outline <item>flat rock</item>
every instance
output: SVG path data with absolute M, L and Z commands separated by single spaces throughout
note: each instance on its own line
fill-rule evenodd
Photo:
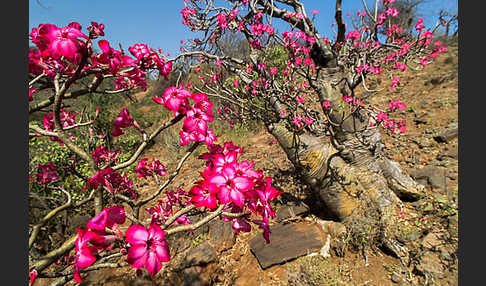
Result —
M 265 269 L 276 264 L 280 264 L 299 257 L 312 253 L 319 252 L 327 240 L 327 235 L 318 225 L 311 225 L 304 223 L 297 223 L 293 224 L 279 224 L 271 226 L 270 242 L 268 245 L 260 233 L 250 240 L 249 244 L 252 252 L 258 261 L 262 269 Z
M 280 206 L 277 210 L 276 213 L 276 220 L 280 222 L 281 221 L 287 219 L 296 217 L 301 216 L 309 212 L 309 208 L 305 203 L 301 202 L 290 202 L 285 205 Z
M 458 150 L 457 146 L 451 150 L 448 150 L 442 153 L 440 153 L 437 155 L 437 159 L 439 160 L 443 160 L 447 158 L 458 159 Z
M 427 183 L 434 188 L 444 188 L 445 183 L 446 183 L 444 171 L 440 168 L 435 166 L 427 166 L 427 167 L 420 169 L 414 169 L 409 171 L 410 176 L 415 179 L 419 181 L 421 183 Z
M 444 131 L 437 135 L 433 137 L 434 140 L 439 143 L 447 143 L 458 136 L 458 128 L 452 128 L 454 129 L 449 129 Z
M 432 278 L 440 279 L 444 277 L 445 276 L 444 272 L 444 268 L 438 255 L 432 252 L 428 251 L 423 255 L 419 258 L 419 263 L 415 266 L 415 270 L 420 274 L 424 276 L 427 275 L 434 277 Z

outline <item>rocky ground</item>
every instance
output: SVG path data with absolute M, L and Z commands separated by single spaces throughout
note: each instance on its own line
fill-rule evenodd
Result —
M 172 236 L 169 241 L 173 258 L 152 281 L 144 272 L 139 277 L 131 267 L 95 271 L 86 276 L 83 285 L 352 285 L 458 285 L 458 203 L 458 102 L 457 47 L 449 47 L 449 52 L 439 57 L 436 63 L 422 71 L 408 71 L 404 78 L 406 82 L 399 98 L 407 104 L 407 109 L 396 115 L 407 120 L 407 132 L 403 135 L 383 134 L 388 154 L 416 179 L 426 187 L 426 197 L 416 202 L 404 202 L 402 211 L 398 213 L 405 227 L 400 239 L 410 251 L 410 264 L 402 265 L 401 261 L 377 248 L 358 249 L 348 246 L 345 235 L 340 235 L 341 225 L 327 221 L 316 200 L 293 176 L 291 165 L 280 148 L 266 132 L 252 134 L 238 142 L 245 147 L 243 160 L 254 160 L 257 169 L 263 169 L 266 176 L 273 176 L 274 185 L 285 193 L 276 201 L 277 216 L 272 225 L 271 243 L 264 247 L 261 233 L 255 227 L 250 233 L 234 234 L 230 224 L 217 220 L 191 233 Z M 190 171 L 204 168 L 204 161 L 191 159 L 171 185 L 171 189 L 183 188 L 188 189 L 198 178 L 199 174 Z M 158 158 L 162 162 L 166 162 L 169 170 L 177 164 L 174 153 L 155 148 L 146 156 Z M 395 95 L 391 92 L 383 97 L 369 99 L 383 106 Z M 140 185 L 141 195 L 153 191 L 153 185 L 148 182 Z M 40 278 L 36 285 L 45 285 L 46 280 Z

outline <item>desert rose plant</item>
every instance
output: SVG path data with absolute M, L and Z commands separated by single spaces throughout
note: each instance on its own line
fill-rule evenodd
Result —
M 422 17 L 405 29 L 394 19 L 400 15 L 394 0 L 375 1 L 375 7 L 369 7 L 364 0 L 362 9 L 352 14 L 343 12 L 340 0 L 335 0 L 334 10 L 333 37 L 328 37 L 320 34 L 314 21 L 321 16 L 317 7 L 304 7 L 304 1 L 292 0 L 228 0 L 225 6 L 216 1 L 185 0 L 181 22 L 198 36 L 185 42 L 177 58 L 188 62 L 195 73 L 199 74 L 200 84 L 193 83 L 195 89 L 221 101 L 223 106 L 216 113 L 231 124 L 247 119 L 259 120 L 279 144 L 293 165 L 297 175 L 321 200 L 335 219 L 344 223 L 352 239 L 364 239 L 387 249 L 407 265 L 409 260 L 408 250 L 396 240 L 397 231 L 404 227 L 398 222 L 402 199 L 416 200 L 424 196 L 424 187 L 417 183 L 386 155 L 380 132 L 398 134 L 406 132 L 407 124 L 399 115 L 407 106 L 398 97 L 407 80 L 400 77 L 407 70 L 420 70 L 432 62 L 441 53 L 447 50 L 441 41 L 434 40 L 434 32 L 438 26 L 428 30 Z M 226 40 L 240 37 L 246 48 L 235 52 L 224 45 Z M 386 97 L 384 106 L 372 105 L 369 100 L 370 96 Z
M 38 277 L 57 278 L 58 285 L 73 279 L 81 283 L 83 273 L 102 268 L 130 265 L 137 269 L 144 267 L 153 278 L 171 257 L 166 237 L 176 233 L 191 231 L 219 217 L 230 224 L 236 233 L 250 231 L 252 225 L 261 228 L 268 244 L 272 238 L 269 220 L 275 216 L 270 203 L 282 193 L 272 186 L 272 179 L 253 167 L 254 163 L 240 159 L 244 149 L 229 142 L 219 144 L 210 123 L 218 116 L 231 124 L 245 120 L 259 120 L 276 140 L 294 166 L 303 183 L 316 193 L 337 219 L 350 226 L 369 222 L 368 218 L 377 214 L 378 221 L 371 229 L 377 233 L 376 240 L 406 262 L 408 251 L 396 241 L 397 216 L 402 198 L 417 199 L 423 195 L 423 189 L 385 155 L 379 128 L 387 132 L 406 133 L 406 123 L 393 113 L 407 107 L 399 98 L 389 98 L 387 106 L 372 106 L 366 98 L 371 94 L 377 96 L 386 92 L 397 95 L 403 84 L 399 75 L 408 69 L 421 69 L 446 49 L 441 42 L 433 40 L 434 30 L 427 29 L 420 18 L 410 33 L 390 21 L 400 13 L 390 0 L 383 0 L 371 10 L 366 5 L 345 22 L 340 0 L 335 3 L 334 37 L 328 38 L 318 33 L 314 20 L 320 16 L 316 6 L 308 12 L 300 0 L 229 0 L 218 6 L 211 0 L 183 0 L 181 12 L 182 23 L 201 36 L 184 42 L 178 55 L 173 58 L 142 43 L 131 46 L 126 51 L 103 39 L 104 25 L 93 21 L 86 31 L 76 21 L 63 28 L 44 23 L 31 30 L 30 38 L 35 47 L 29 50 L 29 115 L 44 114 L 42 122 L 29 122 L 30 140 L 47 137 L 46 144 L 54 144 L 73 155 L 60 166 L 51 162 L 36 165 L 29 178 L 33 183 L 66 198 L 65 203 L 51 210 L 30 228 L 29 251 L 46 224 L 62 211 L 68 209 L 89 209 L 91 219 L 59 247 L 42 256 L 29 258 L 31 284 Z M 89 94 L 120 95 L 138 88 L 147 89 L 147 74 L 155 72 L 167 80 L 177 63 L 188 66 L 199 77 L 196 81 L 177 84 L 160 91 L 153 101 L 172 114 L 172 118 L 149 131 L 141 127 L 126 108 L 122 108 L 112 122 L 111 137 L 123 137 L 129 128 L 139 133 L 141 142 L 127 159 L 120 160 L 120 150 L 110 150 L 104 134 L 97 134 L 91 127 L 106 110 L 100 105 L 93 114 L 70 109 L 70 103 Z M 174 170 L 169 170 L 157 158 L 145 158 L 141 155 L 161 133 L 175 127 L 180 121 L 183 127 L 178 131 L 180 147 L 187 150 Z M 206 148 L 207 152 L 198 157 L 207 164 L 200 172 L 201 178 L 188 189 L 168 190 L 170 184 L 197 148 Z M 241 35 L 249 53 L 237 57 L 223 49 L 219 44 L 226 35 Z M 159 187 L 146 197 L 139 197 L 127 171 L 139 178 L 153 179 Z M 82 188 L 70 189 L 59 179 L 71 173 L 83 180 Z M 48 272 L 48 266 L 61 260 L 67 265 L 64 272 Z M 151 214 L 151 223 L 145 224 L 139 220 L 141 210 Z M 190 214 L 197 209 L 206 215 L 198 221 L 191 221 Z M 111 261 L 125 255 L 125 264 Z M 119 227 L 128 221 L 131 225 L 124 231 Z M 86 175 L 80 174 L 80 166 L 85 166 Z M 373 87 L 368 84 L 370 80 L 380 83 Z M 218 101 L 218 109 L 214 110 L 214 100 Z M 155 201 L 156 207 L 145 207 Z M 107 89 L 105 82 L 114 83 Z
M 32 226 L 29 239 L 29 250 L 33 246 L 45 224 L 64 209 L 85 207 L 93 201 L 93 218 L 70 239 L 44 256 L 31 259 L 30 271 L 31 283 L 38 277 L 60 277 L 60 281 L 74 280 L 81 282 L 83 272 L 101 268 L 119 266 L 108 261 L 125 254 L 127 263 L 135 268 L 145 267 L 152 277 L 160 271 L 163 262 L 169 261 L 171 257 L 166 236 L 193 230 L 218 217 L 231 222 L 236 233 L 251 231 L 251 222 L 264 229 L 263 235 L 269 243 L 269 218 L 275 216 L 270 202 L 281 193 L 271 186 L 271 178 L 264 176 L 262 171 L 254 169 L 253 162 L 238 160 L 244 150 L 228 141 L 221 145 L 216 144 L 216 137 L 209 124 L 213 119 L 212 109 L 213 105 L 205 93 L 192 93 L 181 85 L 170 87 L 160 92 L 160 97 L 153 97 L 154 101 L 173 114 L 173 118 L 159 126 L 149 134 L 137 122 L 124 106 L 113 120 L 112 137 L 123 136 L 128 128 L 133 128 L 139 132 L 142 142 L 124 162 L 119 160 L 120 150 L 109 150 L 103 140 L 96 146 L 86 149 L 82 142 L 85 137 L 105 138 L 90 128 L 104 108 L 100 106 L 92 116 L 68 108 L 66 102 L 90 93 L 115 94 L 138 88 L 146 89 L 146 73 L 156 70 L 162 76 L 167 78 L 172 70 L 172 62 L 165 59 L 161 51 L 156 51 L 143 44 L 136 44 L 127 51 L 114 49 L 107 40 L 94 40 L 104 35 L 104 25 L 92 22 L 87 36 L 80 25 L 74 22 L 65 27 L 60 27 L 50 24 L 42 24 L 32 30 L 30 36 L 35 48 L 29 51 L 29 72 L 32 79 L 29 83 L 29 114 L 50 110 L 43 117 L 43 124 L 29 123 L 30 138 L 46 137 L 50 139 L 46 144 L 58 144 L 74 154 L 72 166 L 57 166 L 51 162 L 36 165 L 36 171 L 30 177 L 33 183 L 54 190 L 60 190 L 67 198 L 66 203 L 50 211 L 39 221 Z M 154 158 L 141 158 L 141 154 L 158 135 L 183 120 L 180 133 L 180 147 L 190 145 L 174 171 L 169 176 L 163 163 Z M 201 173 L 202 178 L 188 190 L 167 190 L 168 185 L 173 181 L 188 158 L 197 149 L 204 146 L 209 150 L 199 158 L 206 161 L 206 167 Z M 135 165 L 138 178 L 153 178 L 160 186 L 147 197 L 138 198 L 132 181 L 122 170 Z M 59 179 L 62 171 L 63 176 L 72 171 L 84 179 L 84 187 L 77 190 L 67 190 Z M 68 254 L 71 249 L 75 249 L 67 264 L 75 267 L 62 273 L 51 273 L 45 271 L 48 266 Z M 159 198 L 157 207 L 144 209 L 153 217 L 147 226 L 139 220 L 141 210 L 149 203 Z M 192 221 L 187 217 L 195 208 L 205 212 L 206 216 L 198 221 Z M 88 164 L 90 176 L 84 177 L 75 169 L 82 162 Z M 49 97 L 36 100 L 36 93 L 44 90 L 53 90 Z M 101 83 L 108 80 L 114 81 L 115 89 L 101 89 Z M 86 88 L 80 88 L 75 83 L 87 78 L 91 81 Z M 119 226 L 129 219 L 132 223 L 124 233 Z M 72 192 L 86 193 L 82 199 L 73 199 Z M 101 52 L 94 52 L 92 46 L 96 42 Z M 85 136 L 74 136 L 74 130 Z M 164 183 L 159 180 L 166 176 Z

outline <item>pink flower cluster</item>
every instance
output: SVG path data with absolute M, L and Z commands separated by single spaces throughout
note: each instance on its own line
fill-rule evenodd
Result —
M 191 202 L 197 207 L 205 207 L 210 209 L 214 209 L 220 204 L 225 204 L 229 203 L 233 212 L 240 212 L 246 209 L 264 218 L 257 223 L 264 228 L 264 237 L 268 240 L 269 231 L 268 226 L 268 221 L 269 217 L 274 217 L 274 213 L 270 204 L 281 192 L 272 187 L 270 177 L 264 177 L 262 171 L 253 169 L 255 163 L 246 161 L 237 162 L 243 151 L 242 148 L 234 145 L 230 142 L 226 142 L 223 146 L 217 145 L 212 145 L 207 148 L 211 151 L 200 156 L 200 158 L 208 161 L 205 170 L 201 173 L 203 180 L 197 182 L 190 190 Z M 249 227 L 245 217 L 233 218 L 233 227 L 237 233 L 241 230 L 245 231 L 249 231 Z
M 188 25 L 186 26 L 192 27 L 194 26 L 193 22 L 190 20 L 189 15 L 193 15 L 196 14 L 196 10 L 194 9 L 189 9 L 186 7 L 182 9 L 181 10 L 181 14 L 183 19 L 182 22 L 183 25 Z
M 98 44 L 101 50 L 101 53 L 93 56 L 92 58 L 93 62 L 93 66 L 103 65 L 108 66 L 110 72 L 114 75 L 118 73 L 120 69 L 126 67 L 135 66 L 134 59 L 126 55 L 121 51 L 116 50 L 112 48 L 107 40 L 99 40 Z
M 226 14 L 220 13 L 217 16 L 217 20 L 219 25 L 222 30 L 224 30 L 228 26 Z
M 76 120 L 77 113 L 73 111 L 73 112 L 62 109 L 59 116 L 62 126 L 63 129 L 72 126 L 76 124 Z M 54 121 L 54 116 L 53 112 L 46 114 L 43 119 L 43 121 L 44 129 L 48 131 L 54 131 L 55 124 Z M 52 136 L 49 139 L 55 142 L 59 142 L 59 143 L 62 147 L 64 144 L 59 138 Z M 73 138 L 75 137 L 71 137 L 71 139 Z
M 96 189 L 101 186 L 105 187 L 113 194 L 121 192 L 131 192 L 132 196 L 136 198 L 136 196 L 133 190 L 133 182 L 128 179 L 126 175 L 122 175 L 114 170 L 112 167 L 101 170 L 91 177 L 87 179 L 86 185 L 83 189 L 85 192 L 88 188 L 92 189 Z
M 48 164 L 38 164 L 38 171 L 35 175 L 36 179 L 35 181 L 40 184 L 46 185 L 53 181 L 58 179 L 59 177 L 58 173 L 57 172 L 57 167 L 51 162 L 46 163 Z
M 395 100 L 390 102 L 388 106 L 388 108 L 392 111 L 396 109 L 400 110 L 404 110 L 406 108 L 406 104 L 402 102 L 401 102 L 397 99 Z
M 31 40 L 37 48 L 29 49 L 29 72 L 39 76 L 44 71 L 49 77 L 54 77 L 57 72 L 62 72 L 67 75 L 73 74 L 76 68 L 83 58 L 85 59 L 83 71 L 102 68 L 101 72 L 96 73 L 97 77 L 107 73 L 119 76 L 115 79 L 116 89 L 132 87 L 141 87 L 146 90 L 146 70 L 151 69 L 157 69 L 166 79 L 172 70 L 172 62 L 166 62 L 160 58 L 161 50 L 157 52 L 143 44 L 136 44 L 128 49 L 136 59 L 125 54 L 122 49 L 116 50 L 111 47 L 108 41 L 102 39 L 98 43 L 102 53 L 97 54 L 93 52 L 91 40 L 104 35 L 104 24 L 93 23 L 88 27 L 89 37 L 81 31 L 81 24 L 72 21 L 68 26 L 60 28 L 51 24 L 40 24 L 37 28 L 33 28 L 30 34 Z M 139 47 L 145 46 L 146 49 Z
M 183 189 L 179 189 L 175 191 L 170 191 L 166 192 L 167 198 L 166 200 L 159 200 L 158 205 L 152 208 L 146 209 L 146 212 L 151 215 L 151 224 L 155 224 L 159 226 L 163 224 L 171 217 L 175 214 L 178 208 L 182 208 L 191 204 L 189 200 L 190 198 L 188 194 Z M 172 225 L 177 224 L 187 225 L 192 223 L 188 218 L 186 213 L 176 219 Z
M 391 132 L 395 132 L 397 131 L 400 133 L 405 133 L 406 131 L 406 125 L 404 120 L 402 119 L 397 121 L 393 119 L 388 119 L 388 114 L 381 111 L 378 111 L 376 115 L 373 115 L 374 121 L 370 121 L 370 126 L 375 126 L 375 123 L 381 124 L 384 127 L 390 129 Z
M 74 277 L 77 282 L 81 284 L 82 280 L 79 274 L 79 268 L 86 268 L 93 264 L 96 260 L 95 255 L 102 250 L 108 250 L 113 247 L 113 243 L 117 240 L 123 240 L 123 236 L 117 225 L 124 223 L 126 217 L 124 209 L 119 206 L 112 206 L 104 209 L 101 213 L 97 215 L 88 222 L 85 229 L 77 229 L 78 237 L 75 242 L 75 262 Z M 107 229 L 112 230 L 107 233 Z
M 181 86 L 180 88 L 174 87 L 170 87 L 165 90 L 162 98 L 156 97 L 151 98 L 158 103 L 161 104 L 168 110 L 174 111 L 174 116 L 185 115 L 186 117 L 184 121 L 182 130 L 180 132 L 180 144 L 184 146 L 189 144 L 191 142 L 204 142 L 209 145 L 216 140 L 213 130 L 208 128 L 208 122 L 213 121 L 212 109 L 213 103 L 209 101 L 206 95 L 202 93 L 192 93 Z M 191 105 L 188 99 L 192 99 L 195 103 Z
M 121 152 L 121 150 L 116 151 L 110 151 L 103 145 L 99 145 L 96 149 L 92 151 L 91 155 L 96 164 L 98 164 L 102 162 L 109 163 L 116 163 L 117 159 Z
M 33 28 L 30 35 L 33 43 L 39 48 L 42 58 L 50 57 L 56 60 L 60 60 L 62 57 L 74 63 L 79 63 L 82 56 L 81 54 L 86 51 L 86 42 L 78 38 L 82 38 L 86 40 L 90 38 L 81 32 L 81 26 L 75 22 L 71 22 L 68 26 L 60 28 L 52 24 L 40 24 L 37 28 Z
M 260 36 L 264 33 L 266 33 L 269 35 L 273 34 L 274 30 L 273 26 L 266 25 L 261 23 L 257 23 L 259 24 L 254 24 L 250 25 L 250 29 L 254 36 Z
M 356 67 L 356 71 L 358 74 L 363 72 L 364 71 L 376 74 L 381 74 L 382 72 L 382 68 L 376 63 L 375 63 L 371 65 L 367 63 L 366 63 Z
M 76 124 L 75 117 L 76 119 L 77 113 L 75 112 L 67 111 L 63 109 L 60 113 L 60 119 L 62 124 L 62 128 L 66 128 L 68 127 Z M 54 129 L 54 123 L 53 112 L 49 113 L 44 116 L 43 123 L 45 130 L 49 131 L 53 131 Z
M 148 158 L 144 158 L 139 161 L 139 162 L 136 169 L 137 175 L 138 177 L 143 178 L 154 175 L 164 176 L 166 175 L 166 171 L 165 166 L 160 163 L 160 161 L 153 158 L 150 164 L 147 164 Z

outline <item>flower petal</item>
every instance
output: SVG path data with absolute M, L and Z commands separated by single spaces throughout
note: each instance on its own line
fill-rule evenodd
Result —
M 148 252 L 147 247 L 145 244 L 136 244 L 138 245 L 133 245 L 129 248 L 127 258 L 127 262 L 136 268 L 140 268 L 146 264 Z
M 148 253 L 148 255 L 145 267 L 151 275 L 152 279 L 156 273 L 161 269 L 162 265 L 157 257 L 156 253 L 151 251 L 151 252 Z
M 162 261 L 167 262 L 170 260 L 170 254 L 168 245 L 166 241 L 163 241 L 157 245 L 154 249 L 156 254 L 157 254 L 158 259 Z
M 148 240 L 149 234 L 146 228 L 141 225 L 131 225 L 127 230 L 125 236 L 126 234 L 126 241 L 132 245 L 144 243 Z

